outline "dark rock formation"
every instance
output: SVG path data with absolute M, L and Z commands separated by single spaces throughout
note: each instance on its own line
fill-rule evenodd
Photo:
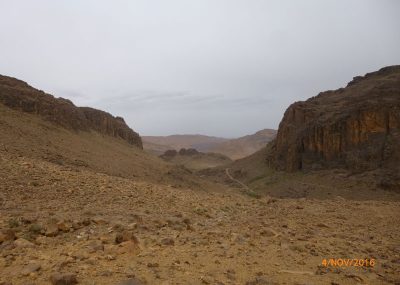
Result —
M 63 127 L 77 131 L 88 131 L 93 130 L 103 134 L 123 139 L 129 143 L 142 149 L 142 142 L 140 136 L 126 125 L 125 121 L 120 117 L 114 117 L 110 114 L 102 111 L 86 107 L 76 107 L 71 101 L 61 98 L 56 98 L 42 91 L 35 89 L 24 82 L 10 77 L 0 75 L 0 103 L 1 103 L 13 109 L 36 114 L 40 116 L 46 120 L 51 121 Z
M 199 154 L 199 153 L 196 149 L 192 148 L 188 148 L 188 149 L 183 148 L 179 150 L 179 154 L 182 155 L 191 156 Z
M 178 152 L 175 150 L 168 150 L 164 152 L 165 153 L 160 156 L 160 157 L 164 159 L 168 159 L 167 160 L 172 158 L 176 156 L 177 154 L 178 156 Z
M 277 137 L 269 146 L 272 150 L 267 160 L 279 169 L 290 171 L 305 169 L 312 169 L 338 167 L 344 167 L 354 171 L 362 171 L 382 168 L 399 173 L 400 157 L 400 66 L 388 66 L 376 72 L 369 73 L 362 77 L 358 76 L 345 87 L 334 91 L 326 91 L 303 102 L 296 102 L 287 109 L 279 126 Z

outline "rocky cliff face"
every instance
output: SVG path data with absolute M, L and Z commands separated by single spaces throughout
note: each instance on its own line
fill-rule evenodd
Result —
M 102 111 L 86 107 L 76 107 L 71 101 L 61 98 L 56 98 L 51 95 L 45 93 L 30 86 L 25 82 L 9 77 L 0 75 L 0 102 L 8 107 L 30 113 L 36 114 L 63 127 L 77 131 L 88 131 L 93 130 L 103 134 L 123 139 L 129 143 L 142 149 L 142 142 L 140 136 L 126 125 L 123 119 L 119 117 L 114 117 L 110 114 Z
M 280 169 L 290 171 L 302 169 L 314 169 L 334 167 L 345 167 L 352 170 L 361 171 L 383 168 L 399 173 L 400 157 L 400 66 L 391 66 L 383 68 L 379 71 L 356 77 L 344 88 L 333 91 L 324 92 L 303 102 L 296 102 L 287 109 L 280 124 L 276 140 L 270 146 L 272 150 L 267 160 Z

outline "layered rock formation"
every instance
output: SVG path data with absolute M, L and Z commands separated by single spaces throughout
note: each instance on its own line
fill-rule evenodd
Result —
M 346 87 L 333 91 L 326 91 L 303 102 L 296 102 L 287 109 L 279 126 L 277 137 L 270 146 L 272 149 L 267 160 L 281 170 L 293 171 L 303 169 L 314 169 L 334 167 L 344 167 L 356 171 L 361 171 L 384 168 L 398 174 L 400 162 L 400 66 L 389 66 L 363 76 L 355 77 Z
M 0 75 L 0 102 L 8 107 L 30 113 L 37 114 L 46 120 L 51 121 L 63 127 L 77 131 L 88 131 L 93 130 L 103 134 L 123 139 L 129 143 L 142 149 L 142 142 L 140 136 L 126 125 L 123 118 L 115 117 L 108 113 L 98 110 L 86 107 L 76 107 L 71 101 L 61 98 L 56 98 L 42 91 L 35 89 L 24 82 L 10 77 Z

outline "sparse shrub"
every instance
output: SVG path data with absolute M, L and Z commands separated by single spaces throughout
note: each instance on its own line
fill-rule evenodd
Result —
M 196 208 L 192 211 L 195 211 L 193 212 L 199 215 L 205 215 L 207 213 L 207 209 L 203 208 L 198 208 L 200 207 Z
M 32 232 L 26 232 L 23 236 L 23 238 L 31 242 L 33 242 L 36 238 L 37 236 L 38 235 Z
M 261 197 L 261 195 L 257 193 L 253 192 L 246 192 L 247 195 L 253 198 L 260 199 Z
M 20 226 L 20 224 L 18 220 L 16 219 L 10 219 L 8 222 L 10 228 L 15 228 L 19 226 Z
M 37 224 L 31 224 L 29 228 L 29 232 L 35 234 L 40 234 L 43 229 L 43 227 L 41 225 Z
M 257 176 L 251 179 L 248 183 L 250 184 L 261 179 L 265 178 L 267 176 L 263 175 L 258 175 L 260 176 Z

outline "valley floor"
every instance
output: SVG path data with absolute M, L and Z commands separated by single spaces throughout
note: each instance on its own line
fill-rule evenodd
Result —
M 219 192 L 183 189 L 105 175 L 81 168 L 73 168 L 44 161 L 14 156 L 1 149 L 0 158 L 0 226 L 3 232 L 0 237 L 0 284 L 50 284 L 51 275 L 71 273 L 80 284 L 303 284 L 400 284 L 400 239 L 399 215 L 400 204 L 397 199 L 392 200 L 354 201 L 337 197 L 321 200 L 310 198 L 282 199 L 265 196 L 258 199 L 228 188 Z M 376 259 L 374 267 L 339 266 L 335 267 L 322 265 L 323 260 L 332 258 L 353 259 Z M 142 283 L 134 283 L 132 278 L 136 278 Z M 119 283 L 131 279 L 130 283 Z

